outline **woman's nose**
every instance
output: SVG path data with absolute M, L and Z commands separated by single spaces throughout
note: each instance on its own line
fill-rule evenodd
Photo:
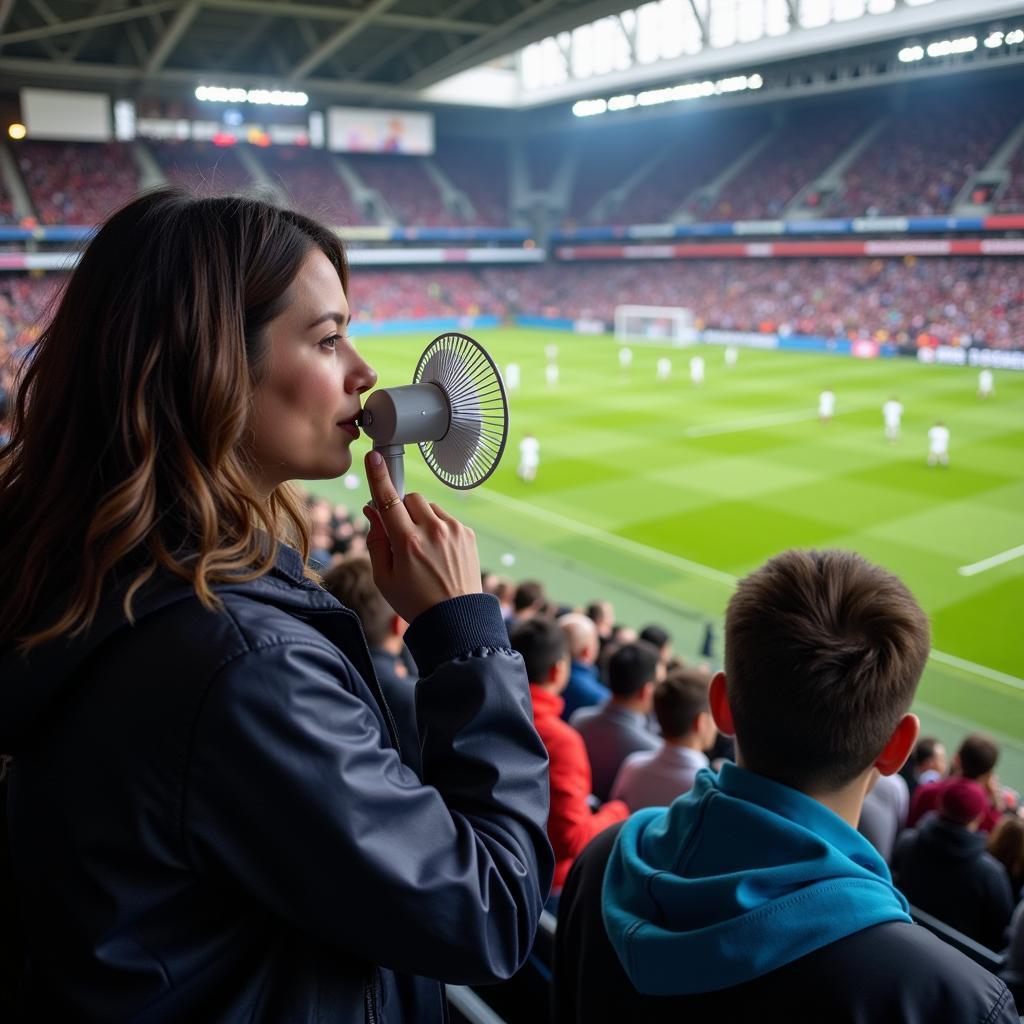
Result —
M 367 362 L 357 355 L 355 364 L 348 373 L 346 383 L 346 390 L 355 393 L 361 394 L 373 387 L 377 383 L 378 377 L 376 372 Z

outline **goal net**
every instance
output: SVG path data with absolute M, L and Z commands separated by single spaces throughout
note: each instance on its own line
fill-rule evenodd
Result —
M 692 310 L 680 307 L 665 307 L 630 305 L 618 305 L 615 310 L 615 337 L 618 342 L 646 342 L 679 346 L 692 344 L 697 340 Z

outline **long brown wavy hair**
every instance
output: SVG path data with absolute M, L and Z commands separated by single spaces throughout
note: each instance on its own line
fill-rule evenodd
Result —
M 53 638 L 87 631 L 111 582 L 127 583 L 122 605 L 130 622 L 134 594 L 159 568 L 191 582 L 205 607 L 219 607 L 213 585 L 220 581 L 254 579 L 271 569 L 279 541 L 292 544 L 308 557 L 308 527 L 302 504 L 291 487 L 278 487 L 266 501 L 255 491 L 249 450 L 253 401 L 265 362 L 265 328 L 285 307 L 287 292 L 305 256 L 316 247 L 332 261 L 347 292 L 349 271 L 339 238 L 310 219 L 255 199 L 199 198 L 165 188 L 138 196 L 109 218 L 90 241 L 18 378 L 13 405 L 10 441 L 0 452 L 0 649 L 15 644 L 24 652 Z

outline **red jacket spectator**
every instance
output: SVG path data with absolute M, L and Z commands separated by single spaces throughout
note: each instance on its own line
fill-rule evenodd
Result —
M 954 777 L 922 785 L 914 791 L 907 825 L 913 828 L 926 813 L 938 810 L 940 799 L 943 793 L 954 783 L 959 784 L 969 783 L 981 792 L 987 805 L 987 809 L 979 827 L 979 831 L 990 832 L 998 822 L 1002 815 L 989 801 L 989 794 L 981 784 L 975 781 Z
M 560 717 L 563 706 L 562 697 L 540 686 L 531 683 L 530 690 L 533 704 L 534 724 L 549 755 L 550 791 L 550 809 L 548 821 L 548 835 L 555 853 L 556 865 L 552 891 L 559 892 L 574 860 L 592 838 L 609 826 L 626 818 L 630 812 L 623 801 L 611 801 L 603 805 L 596 813 L 592 812 L 588 801 L 592 790 L 591 769 L 582 737 Z

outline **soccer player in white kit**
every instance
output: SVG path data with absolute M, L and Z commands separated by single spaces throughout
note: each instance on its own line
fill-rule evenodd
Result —
M 894 395 L 882 407 L 885 426 L 885 436 L 892 444 L 899 439 L 903 406 Z
M 633 355 L 632 350 L 626 346 L 621 346 L 618 354 L 620 369 L 627 371 L 630 369 L 632 363 Z
M 949 429 L 939 420 L 928 432 L 929 443 L 928 466 L 939 464 L 944 466 L 948 465 L 948 448 L 950 433 Z
M 985 399 L 991 397 L 994 392 L 994 378 L 991 370 L 987 369 L 982 369 L 979 374 L 978 383 L 978 397 Z
M 506 368 L 505 381 L 508 390 L 515 391 L 519 389 L 520 385 L 520 366 L 516 363 L 509 363 Z
M 737 346 L 729 345 L 724 349 L 724 359 L 726 367 L 730 369 L 734 368 L 737 364 L 739 351 Z
M 656 377 L 657 381 L 665 381 L 669 379 L 671 375 L 671 360 L 666 357 L 662 357 L 657 360 Z
M 557 363 L 552 362 L 547 364 L 545 371 L 547 385 L 550 387 L 554 387 L 558 384 L 559 378 L 559 367 Z
M 703 385 L 705 370 L 705 362 L 702 356 L 696 355 L 690 359 L 690 374 L 692 383 L 696 386 Z
M 539 463 L 539 455 L 540 447 L 539 442 L 533 434 L 527 434 L 519 444 L 520 458 L 517 474 L 523 481 L 532 482 L 535 478 Z
M 821 421 L 826 423 L 830 422 L 834 414 L 835 404 L 835 395 L 829 388 L 820 393 L 819 400 L 818 414 Z

